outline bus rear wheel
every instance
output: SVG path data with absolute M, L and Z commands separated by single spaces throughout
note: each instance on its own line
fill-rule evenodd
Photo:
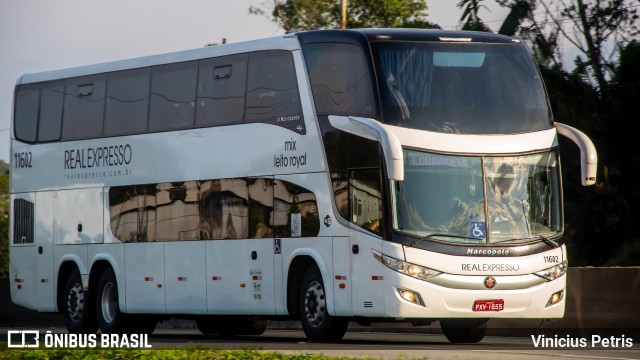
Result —
M 452 343 L 478 343 L 485 337 L 486 329 L 487 319 L 442 319 L 440 322 L 441 329 L 446 338 Z
M 64 303 L 63 312 L 65 325 L 70 333 L 96 333 L 98 326 L 88 292 L 84 292 L 80 272 L 76 269 L 72 271 L 67 280 L 64 292 Z
M 321 274 L 316 264 L 308 269 L 302 279 L 299 297 L 299 312 L 302 326 L 306 336 L 309 340 L 319 342 L 325 342 L 340 341 L 343 337 L 347 328 L 348 320 L 343 318 L 333 317 L 328 313 L 326 305 L 327 301 Z
M 120 311 L 119 302 L 118 285 L 112 268 L 107 268 L 102 274 L 98 283 L 98 289 L 96 299 L 96 307 L 98 324 L 103 333 L 144 333 L 148 334 L 152 333 L 155 328 L 157 323 L 157 319 L 148 316 L 140 315 L 129 315 L 125 314 Z

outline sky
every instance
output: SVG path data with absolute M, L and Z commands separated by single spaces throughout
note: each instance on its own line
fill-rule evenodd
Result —
M 249 14 L 247 9 L 252 5 L 266 10 L 271 0 L 124 0 L 0 0 L 0 159 L 9 162 L 10 119 L 12 110 L 13 92 L 17 79 L 23 74 L 58 69 L 203 47 L 209 43 L 221 43 L 223 38 L 229 43 L 280 35 L 284 33 L 269 17 Z M 428 20 L 446 29 L 456 29 L 461 12 L 456 6 L 457 0 L 427 0 L 428 9 Z M 480 16 L 488 26 L 495 30 L 506 15 L 506 10 L 486 2 L 489 8 L 481 10 Z

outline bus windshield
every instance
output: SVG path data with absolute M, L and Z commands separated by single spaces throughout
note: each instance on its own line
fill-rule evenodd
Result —
M 389 42 L 372 42 L 382 108 L 382 119 L 384 123 L 411 128 L 448 133 L 487 134 L 510 134 L 536 131 L 551 128 L 552 121 L 540 75 L 527 48 L 519 43 L 496 44 L 482 43 Z
M 559 172 L 556 152 L 519 156 L 490 157 L 448 156 L 409 150 L 404 150 L 405 181 L 395 183 L 394 198 L 394 230 L 416 237 L 447 242 L 473 244 L 518 244 L 559 235 L 562 229 Z

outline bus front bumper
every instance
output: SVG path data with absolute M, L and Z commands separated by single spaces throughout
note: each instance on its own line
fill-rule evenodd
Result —
M 548 281 L 528 288 L 507 290 L 484 289 L 478 290 L 449 288 L 424 281 L 387 269 L 385 276 L 388 285 L 385 297 L 385 312 L 387 317 L 400 318 L 563 318 L 565 309 L 566 289 L 566 274 L 552 281 Z

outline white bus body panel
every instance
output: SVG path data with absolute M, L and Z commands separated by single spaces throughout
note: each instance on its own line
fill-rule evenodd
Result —
M 37 300 L 35 296 L 37 283 L 37 276 L 36 272 L 37 266 L 37 247 L 38 237 L 36 236 L 33 243 L 27 244 L 14 244 L 14 217 L 10 216 L 9 236 L 10 252 L 10 289 L 12 301 L 16 304 L 32 309 L 36 309 L 36 304 Z M 13 213 L 13 206 L 15 199 L 23 199 L 35 203 L 35 193 L 27 193 L 23 194 L 10 195 L 10 205 Z M 35 215 L 37 220 L 37 212 Z
M 249 280 L 248 265 L 250 254 L 246 249 L 246 240 L 215 240 L 206 242 L 207 308 L 209 314 L 234 314 L 247 313 L 250 306 L 250 297 L 254 294 Z
M 345 236 L 343 237 L 332 237 L 333 246 L 332 250 L 333 254 L 333 266 L 335 275 L 333 283 L 335 315 L 340 316 L 353 316 L 353 303 L 352 296 L 353 290 L 351 264 L 352 251 L 349 237 Z M 344 288 L 340 288 L 340 284 L 344 284 Z
M 56 204 L 56 245 L 61 244 L 78 244 L 103 243 L 103 237 L 104 197 L 102 188 L 88 188 L 86 189 L 79 189 L 58 191 Z
M 36 249 L 37 256 L 36 285 L 36 291 L 35 291 L 37 306 L 37 310 L 44 312 L 52 312 L 56 311 L 55 291 L 56 278 L 54 276 L 54 254 L 53 250 L 54 234 L 54 213 L 56 197 L 56 192 L 40 192 L 36 194 L 35 219 L 35 229 L 36 247 L 41 249 Z
M 168 313 L 199 314 L 207 314 L 206 289 L 206 254 L 204 241 L 182 241 L 178 242 L 165 242 L 165 255 L 166 311 Z
M 159 242 L 157 243 L 127 243 L 124 245 L 125 259 L 125 273 L 126 311 L 130 313 L 165 313 L 165 242 Z
M 396 126 L 384 125 L 385 128 L 389 130 L 397 136 L 403 146 L 410 147 L 427 151 L 431 150 L 462 154 L 466 153 L 471 154 L 511 154 L 529 152 L 539 150 L 547 150 L 558 145 L 556 128 L 546 130 L 528 133 L 509 135 L 480 135 L 439 133 L 405 128 Z
M 69 209 L 92 209 L 93 214 L 103 207 L 97 205 L 96 195 L 106 186 L 159 183 L 177 181 L 235 178 L 252 176 L 261 177 L 277 174 L 310 173 L 325 171 L 324 159 L 315 126 L 307 126 L 307 135 L 300 135 L 281 127 L 267 124 L 257 123 L 138 135 L 109 138 L 80 142 L 64 142 L 31 146 L 14 142 L 13 152 L 24 151 L 33 153 L 32 168 L 14 170 L 12 192 L 21 192 L 30 189 L 52 189 L 75 188 L 69 192 L 78 193 L 78 188 L 96 188 L 91 192 L 83 193 L 75 200 L 83 202 L 74 206 L 70 198 L 62 203 Z M 121 164 L 102 159 L 96 164 L 93 154 L 99 148 L 123 149 L 125 161 Z M 277 159 L 284 157 L 297 160 L 288 162 L 288 167 L 277 163 Z M 73 218 L 68 226 L 77 227 L 79 219 Z M 287 148 L 285 142 L 296 142 L 295 149 Z M 48 174 L 46 178 L 34 175 L 36 170 Z M 233 151 L 234 156 L 225 156 Z
M 383 247 L 383 240 L 380 238 L 359 230 L 350 230 L 350 248 L 358 246 L 358 254 L 353 254 L 350 250 L 351 256 L 351 264 L 352 294 L 353 314 L 357 316 L 370 317 L 376 317 L 385 316 L 385 298 L 382 289 L 384 285 L 384 271 L 377 265 L 381 264 L 372 256 L 374 250 L 380 253 Z

